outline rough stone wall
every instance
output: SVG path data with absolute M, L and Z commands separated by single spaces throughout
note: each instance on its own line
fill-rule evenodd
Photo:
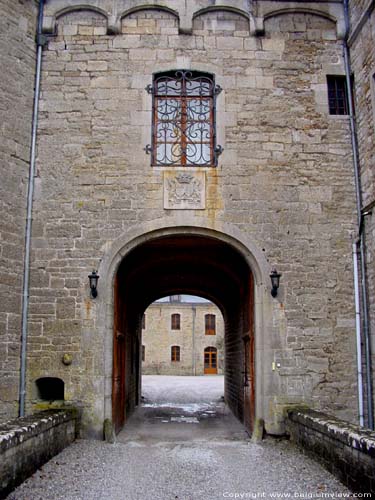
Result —
M 22 284 L 28 168 L 30 148 L 35 62 L 35 31 L 37 6 L 35 1 L 3 0 L 1 4 L 0 29 L 0 65 L 1 69 L 0 88 L 1 99 L 0 108 L 1 137 L 0 144 L 0 311 L 0 420 L 17 416 L 18 404 L 19 364 L 21 321 Z
M 44 464 L 74 441 L 78 432 L 78 415 L 74 410 L 43 411 L 30 417 L 24 417 L 10 421 L 0 425 L 0 498 L 3 498 Z
M 371 16 L 366 22 L 358 35 L 354 40 L 350 48 L 352 68 L 354 74 L 356 115 L 357 124 L 358 142 L 360 154 L 361 182 L 363 197 L 363 208 L 375 201 L 375 143 L 372 139 L 375 133 L 375 53 L 374 46 L 375 38 L 374 34 L 375 30 L 375 12 Z
M 366 249 L 366 261 L 370 324 L 372 355 L 372 366 L 375 367 L 375 214 L 374 210 L 375 204 L 375 75 L 375 12 L 373 11 L 370 17 L 366 16 L 362 29 L 357 32 L 354 37 L 349 36 L 351 62 L 354 79 L 354 90 L 359 156 L 362 197 L 362 207 L 364 211 L 370 212 L 364 219 L 364 233 Z M 356 0 L 350 3 L 354 18 L 356 14 L 364 14 L 364 2 Z M 357 22 L 361 18 L 357 16 Z M 373 375 L 373 384 L 375 379 Z
M 374 370 L 375 362 L 375 282 L 374 284 L 375 276 L 375 215 L 373 210 L 371 215 L 366 217 L 365 223 L 366 227 L 364 234 L 365 235 L 366 255 L 366 270 L 367 280 L 368 300 L 369 322 L 369 328 L 371 351 L 372 381 L 373 393 L 374 396 L 375 378 L 375 374 Z M 375 406 L 373 409 L 373 415 L 375 412 Z
M 349 0 L 350 21 L 353 27 L 358 21 L 359 21 L 365 10 L 370 4 L 371 2 L 368 0 Z
M 224 330 L 223 319 L 219 309 L 212 304 L 206 303 L 154 303 L 145 312 L 145 328 L 142 332 L 142 343 L 145 347 L 145 360 L 142 364 L 142 374 L 176 375 L 204 375 L 204 348 L 211 346 L 216 347 L 218 351 L 218 374 L 222 374 L 224 366 Z M 205 335 L 205 314 L 214 314 L 216 318 L 216 335 Z M 180 362 L 171 362 L 171 345 L 180 345 Z M 171 330 L 171 314 L 180 314 L 181 324 L 180 330 Z M 195 342 L 195 371 L 193 365 L 193 330 Z
M 316 412 L 296 409 L 288 411 L 287 427 L 292 441 L 314 458 L 341 481 L 355 492 L 363 493 L 363 498 L 372 498 L 375 492 L 374 471 L 375 447 L 375 433 L 331 416 Z
M 189 68 L 213 72 L 223 89 L 217 101 L 217 121 L 218 141 L 225 149 L 216 169 L 205 169 L 207 198 L 205 211 L 188 211 L 190 216 L 204 216 L 218 229 L 229 223 L 246 235 L 282 273 L 282 288 L 272 313 L 272 331 L 267 349 L 275 349 L 275 373 L 268 365 L 261 368 L 272 381 L 266 412 L 278 412 L 284 403 L 305 401 L 315 407 L 356 420 L 355 351 L 353 297 L 346 284 L 352 280 L 351 237 L 356 222 L 348 118 L 328 115 L 326 74 L 343 73 L 342 48 L 332 22 L 311 14 L 285 14 L 266 20 L 264 37 L 250 37 L 248 20 L 229 12 L 211 12 L 195 17 L 192 36 L 179 34 L 175 16 L 158 10 L 135 12 L 122 20 L 122 35 L 105 35 L 105 21 L 87 11 L 59 17 L 58 33 L 45 52 L 43 66 L 37 186 L 34 217 L 28 385 L 28 394 L 38 376 L 59 376 L 65 381 L 67 400 L 81 401 L 88 408 L 84 418 L 94 426 L 101 427 L 104 361 L 103 339 L 97 327 L 98 305 L 88 297 L 87 274 L 100 263 L 111 243 L 130 227 L 144 227 L 157 221 L 161 227 L 171 219 L 183 226 L 185 214 L 163 209 L 163 169 L 150 167 L 150 159 L 142 150 L 151 137 L 151 98 L 144 90 L 154 71 Z M 68 368 L 60 362 L 64 352 L 73 353 L 73 363 Z
M 355 85 L 354 90 L 360 169 L 362 196 L 362 209 L 370 213 L 364 217 L 364 233 L 366 249 L 366 262 L 368 294 L 368 307 L 370 319 L 370 326 L 372 361 L 372 367 L 375 362 L 375 217 L 374 213 L 375 199 L 375 71 L 375 51 L 374 46 L 375 15 L 373 11 L 371 16 L 367 17 L 362 27 L 350 41 L 350 53 Z M 352 7 L 363 14 L 360 2 L 353 2 Z

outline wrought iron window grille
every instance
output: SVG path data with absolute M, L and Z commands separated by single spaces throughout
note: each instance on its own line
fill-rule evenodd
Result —
M 212 167 L 217 165 L 218 157 L 224 149 L 216 143 L 216 97 L 222 90 L 220 86 L 215 84 L 214 75 L 187 70 L 179 70 L 165 73 L 159 73 L 154 76 L 153 84 L 147 85 L 145 90 L 153 96 L 152 129 L 152 145 L 148 144 L 144 149 L 147 154 L 151 154 L 151 165 L 156 166 L 201 166 Z

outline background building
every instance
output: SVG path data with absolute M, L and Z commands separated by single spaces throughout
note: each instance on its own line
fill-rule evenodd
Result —
M 209 375 L 222 374 L 224 369 L 224 327 L 221 312 L 215 305 L 209 302 L 184 302 L 175 300 L 168 302 L 156 302 L 148 307 L 143 319 L 142 338 L 142 374 L 175 375 Z

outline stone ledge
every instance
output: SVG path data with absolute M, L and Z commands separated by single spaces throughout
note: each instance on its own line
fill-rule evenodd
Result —
M 350 447 L 354 448 L 375 458 L 375 432 L 335 418 L 331 416 L 312 410 L 288 410 L 288 418 L 292 421 L 296 422 L 313 429 L 331 438 L 339 441 Z
M 295 443 L 324 466 L 328 470 L 354 491 L 371 494 L 375 494 L 375 432 L 341 420 L 329 415 L 308 409 L 294 409 L 287 410 L 287 429 L 291 439 Z
M 28 416 L 22 417 L 0 424 L 0 454 L 13 447 L 37 435 L 63 423 L 66 422 L 77 419 L 77 412 L 74 410 L 47 410 Z
M 0 424 L 0 499 L 5 498 L 12 490 L 35 472 L 40 467 L 74 441 L 77 434 L 78 412 L 73 409 L 65 410 L 49 410 L 29 416 L 16 419 Z

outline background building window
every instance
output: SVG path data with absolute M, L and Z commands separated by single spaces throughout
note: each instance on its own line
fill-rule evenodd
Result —
M 216 335 L 216 316 L 213 314 L 206 314 L 205 317 L 205 335 Z
M 333 115 L 348 115 L 348 96 L 346 80 L 346 76 L 331 75 L 333 76 L 327 76 L 328 93 L 329 113 Z
M 143 314 L 142 319 L 142 329 L 145 329 L 146 327 L 146 318 L 145 314 Z
M 171 329 L 176 330 L 180 330 L 180 314 L 172 314 L 171 317 Z
M 151 151 L 153 165 L 176 166 L 216 166 L 217 158 L 221 151 L 221 146 L 216 147 L 215 120 L 215 104 L 216 96 L 222 89 L 214 83 L 214 75 L 187 70 L 178 70 L 155 75 L 153 84 L 146 89 L 153 94 L 153 127 L 152 148 L 148 147 L 146 151 Z
M 178 346 L 172 346 L 171 349 L 171 361 L 174 362 L 179 362 L 180 360 L 180 347 Z

